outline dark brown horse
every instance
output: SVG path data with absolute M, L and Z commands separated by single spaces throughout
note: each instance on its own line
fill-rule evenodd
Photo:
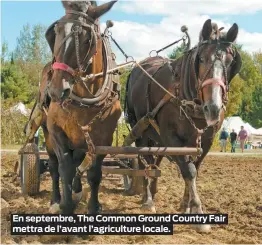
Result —
M 155 120 L 160 130 L 160 135 L 154 127 L 150 126 L 136 142 L 136 146 L 191 147 L 196 147 L 198 138 L 200 131 L 197 129 L 205 129 L 202 135 L 201 144 L 203 152 L 198 158 L 194 160 L 189 156 L 176 156 L 168 158 L 177 163 L 185 182 L 185 191 L 181 206 L 182 211 L 188 213 L 203 213 L 200 199 L 197 192 L 196 183 L 197 171 L 201 163 L 211 147 L 215 134 L 222 124 L 224 117 L 224 111 L 227 100 L 227 95 L 229 84 L 232 79 L 238 72 L 241 66 L 241 58 L 237 51 L 233 45 L 238 33 L 238 27 L 235 23 L 227 33 L 221 33 L 217 26 L 211 24 L 211 20 L 207 20 L 204 24 L 201 33 L 199 42 L 197 46 L 187 52 L 180 58 L 174 61 L 166 60 L 161 57 L 148 58 L 140 63 L 145 70 L 149 73 L 165 88 L 173 93 L 174 97 L 168 98 L 167 93 L 149 78 L 145 74 L 139 67 L 135 67 L 130 74 L 127 85 L 127 89 L 126 106 L 125 110 L 130 123 L 132 127 L 142 118 L 163 102 L 155 116 Z M 154 203 L 153 199 L 156 192 L 156 181 L 152 181 L 151 186 L 147 178 L 144 182 L 144 188 L 143 207 L 152 211 L 155 211 Z M 210 228 L 206 226 L 197 226 L 198 231 L 205 231 Z M 151 155 L 145 158 L 149 164 L 155 163 Z M 157 164 L 161 163 L 161 158 L 157 158 Z M 140 168 L 145 167 L 140 160 Z
M 88 146 L 97 145 L 111 146 L 114 132 L 121 113 L 119 98 L 118 76 L 106 75 L 106 71 L 116 65 L 111 55 L 111 51 L 106 38 L 101 36 L 99 28 L 98 18 L 111 9 L 116 0 L 99 6 L 90 5 L 88 1 L 64 1 L 63 5 L 66 11 L 66 15 L 52 25 L 49 29 L 46 35 L 54 56 L 54 60 L 52 64 L 53 71 L 48 83 L 47 90 L 51 98 L 51 102 L 49 104 L 46 129 L 47 133 L 46 138 L 50 139 L 50 143 L 47 147 L 49 158 L 49 165 L 53 183 L 53 191 L 51 203 L 51 210 L 57 210 L 57 206 L 61 208 L 63 213 L 73 213 L 75 206 L 72 196 L 72 192 L 80 194 L 82 189 L 80 176 L 76 175 L 76 169 L 85 158 L 86 152 L 90 150 Z M 104 155 L 96 155 L 88 172 L 88 179 L 91 189 L 91 195 L 88 206 L 89 213 L 97 213 L 100 209 L 100 205 L 98 199 L 98 190 L 102 175 L 101 168 Z M 61 203 L 61 197 L 59 187 L 59 176 L 62 180 L 63 196 Z M 99 77 L 87 77 L 88 74 L 96 74 L 101 72 L 104 74 Z

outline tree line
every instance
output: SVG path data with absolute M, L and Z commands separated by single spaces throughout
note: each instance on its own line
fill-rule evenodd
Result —
M 2 104 L 6 107 L 12 106 L 18 102 L 22 102 L 30 108 L 33 104 L 37 95 L 41 72 L 45 64 L 51 60 L 51 53 L 48 45 L 45 39 L 46 26 L 40 24 L 32 26 L 28 24 L 23 27 L 17 40 L 15 49 L 12 53 L 8 49 L 8 43 L 4 41 L 2 45 L 1 60 L 2 64 L 1 73 L 1 94 Z M 262 127 L 262 54 L 261 50 L 252 54 L 245 51 L 239 44 L 238 48 L 242 58 L 242 67 L 239 74 L 233 80 L 230 85 L 229 100 L 227 108 L 226 116 L 239 116 L 256 128 Z M 122 74 L 120 78 L 122 87 L 121 92 L 121 103 L 123 107 L 125 92 L 125 86 L 129 70 L 122 70 Z M 182 55 L 184 49 L 183 44 L 180 46 L 176 46 L 170 54 L 169 57 L 173 59 L 177 58 Z

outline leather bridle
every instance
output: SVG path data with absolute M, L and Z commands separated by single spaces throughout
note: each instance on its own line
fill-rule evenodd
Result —
M 75 69 L 64 63 L 58 62 L 56 62 L 55 53 L 54 56 L 54 60 L 52 66 L 53 70 L 60 70 L 65 71 L 75 78 L 80 77 L 84 75 L 87 69 L 92 62 L 92 57 L 96 54 L 97 46 L 97 34 L 95 30 L 95 25 L 96 27 L 95 21 L 85 13 L 72 10 L 68 10 L 67 9 L 66 14 L 74 14 L 83 17 L 87 22 L 86 24 L 85 22 L 78 20 L 70 19 L 62 20 L 62 19 L 56 22 L 59 23 L 71 23 L 75 24 L 72 27 L 71 31 L 62 41 L 60 45 L 57 50 L 57 54 L 59 52 L 62 46 L 66 42 L 69 37 L 74 36 L 75 40 L 75 47 L 77 63 L 77 68 Z M 84 58 L 81 63 L 80 56 L 80 50 L 79 37 L 83 30 L 83 28 L 90 29 L 91 31 L 91 36 L 89 49 L 86 54 Z
M 198 95 L 200 100 L 203 101 L 203 90 L 206 86 L 211 85 L 213 85 L 220 86 L 222 90 L 223 102 L 224 103 L 226 104 L 228 100 L 227 95 L 228 90 L 229 92 L 229 83 L 227 73 L 227 68 L 225 62 L 224 62 L 219 54 L 220 48 L 219 48 L 221 44 L 229 45 L 230 46 L 226 48 L 226 52 L 232 54 L 233 58 L 235 58 L 234 56 L 234 52 L 232 48 L 232 42 L 225 41 L 221 41 L 216 39 L 215 40 L 211 40 L 203 41 L 198 45 L 196 58 L 198 58 L 199 54 L 199 49 L 202 45 L 209 44 L 216 44 L 215 58 L 209 66 L 205 72 L 202 78 L 200 78 L 195 74 L 197 78 L 198 84 L 197 82 L 197 87 Z M 210 79 L 206 79 L 208 75 L 213 67 L 216 61 L 216 60 L 220 60 L 222 65 L 223 70 L 223 74 L 225 78 L 225 82 L 224 82 L 220 79 L 216 79 L 212 78 Z

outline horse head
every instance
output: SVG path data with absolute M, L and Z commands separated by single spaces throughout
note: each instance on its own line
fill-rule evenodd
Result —
M 202 102 L 204 113 L 208 126 L 216 125 L 220 120 L 220 114 L 224 106 L 227 102 L 227 93 L 229 89 L 229 85 L 234 76 L 239 72 L 242 63 L 240 55 L 234 45 L 236 39 L 238 34 L 238 25 L 234 23 L 227 33 L 221 32 L 222 28 L 218 29 L 218 25 L 211 23 L 210 19 L 204 23 L 200 36 L 198 45 L 197 45 L 194 59 L 196 80 L 197 82 L 197 90 L 199 98 Z
M 96 54 L 97 48 L 97 40 L 100 34 L 98 28 L 98 18 L 108 11 L 109 11 L 116 1 L 113 1 L 97 6 L 89 1 L 61 1 L 66 11 L 65 15 L 51 26 L 46 33 L 46 37 L 52 50 L 54 58 L 52 68 L 53 66 L 53 74 L 51 82 L 48 89 L 50 95 L 53 101 L 64 101 L 70 94 L 72 90 L 72 85 L 77 82 L 78 79 L 87 74 L 88 67 L 92 64 L 92 57 Z

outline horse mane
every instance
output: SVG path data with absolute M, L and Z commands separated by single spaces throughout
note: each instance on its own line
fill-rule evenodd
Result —
M 90 5 L 95 6 L 96 6 L 96 1 L 80 1 L 74 0 L 66 1 L 62 0 L 62 4 L 65 9 L 68 10 L 73 10 L 83 12 L 86 13 Z

